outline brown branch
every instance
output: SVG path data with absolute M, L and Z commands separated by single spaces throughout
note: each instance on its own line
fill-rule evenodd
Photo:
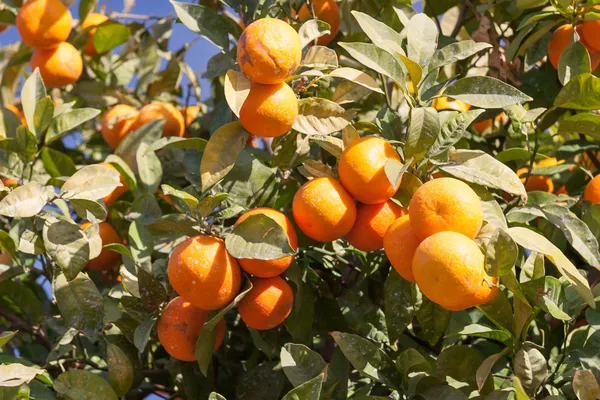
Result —
M 48 351 L 52 351 L 53 345 L 51 341 L 50 341 L 46 332 L 43 327 L 39 326 L 32 326 L 22 319 L 15 314 L 4 309 L 0 307 L 0 315 L 10 322 L 12 327 L 25 332 L 29 333 L 35 337 L 39 344 L 43 345 Z
M 467 15 L 467 6 L 465 2 L 465 0 L 461 0 L 461 2 L 459 14 L 456 25 L 450 35 L 451 38 L 455 38 L 458 34 L 464 23 Z

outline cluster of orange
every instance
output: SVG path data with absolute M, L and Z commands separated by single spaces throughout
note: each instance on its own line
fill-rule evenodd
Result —
M 457 99 L 452 99 L 448 97 L 441 97 L 433 100 L 432 106 L 438 111 L 444 111 L 451 110 L 461 112 L 467 112 L 471 107 L 471 105 Z M 474 123 L 473 126 L 476 131 L 480 133 L 485 133 L 492 130 L 495 124 L 501 123 L 506 117 L 505 113 L 503 112 L 492 119 L 492 118 Z
M 557 69 L 560 57 L 567 46 L 571 43 L 575 32 L 577 32 L 580 38 L 580 42 L 585 46 L 589 53 L 591 58 L 591 68 L 593 72 L 600 64 L 600 20 L 585 20 L 575 26 L 572 24 L 566 24 L 561 26 L 553 33 L 549 42 L 548 53 L 549 62 Z M 600 9 L 599 5 L 593 8 Z

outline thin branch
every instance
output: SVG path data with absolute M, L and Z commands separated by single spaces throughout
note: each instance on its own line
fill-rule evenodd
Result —
M 450 35 L 451 38 L 455 38 L 458 34 L 463 25 L 464 24 L 467 13 L 467 6 L 465 2 L 465 0 L 461 0 L 459 15 L 457 21 L 457 22 L 453 30 Z
M 41 326 L 33 326 L 28 323 L 19 317 L 15 314 L 0 307 L 0 315 L 6 319 L 11 323 L 11 326 L 17 329 L 28 333 L 36 337 L 37 341 L 42 345 L 49 351 L 51 351 L 53 347 L 52 341 L 51 343 L 46 332 Z

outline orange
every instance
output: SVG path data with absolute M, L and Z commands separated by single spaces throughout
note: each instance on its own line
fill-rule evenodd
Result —
M 471 106 L 468 104 L 460 100 L 452 99 L 448 97 L 439 97 L 433 101 L 432 107 L 434 107 L 437 111 L 452 110 L 461 112 L 465 112 L 469 110 Z
M 117 104 L 107 111 L 102 118 L 101 129 L 102 135 L 104 139 L 113 149 L 117 148 L 122 139 L 132 131 L 132 127 L 138 116 L 138 111 L 134 108 L 128 105 L 122 104 Z
M 483 213 L 479 197 L 468 185 L 461 181 L 453 178 L 439 178 L 427 182 L 416 190 L 409 204 L 409 213 L 412 228 L 417 236 L 422 240 L 434 234 L 444 231 L 451 231 L 461 233 L 472 239 L 476 237 L 483 223 Z
M 9 186 L 16 186 L 18 185 L 18 181 L 14 179 L 10 178 L 3 178 L 1 179 L 4 185 Z
M 8 29 L 9 26 L 8 25 L 0 24 L 0 33 L 4 32 L 7 28 Z
M 502 120 L 505 116 L 504 112 L 502 112 L 493 119 L 492 118 L 482 121 L 473 124 L 473 126 L 477 132 L 482 133 L 486 132 L 494 127 L 494 123 L 502 121 Z
M 111 206 L 115 201 L 128 191 L 129 191 L 129 187 L 124 179 L 122 175 L 120 177 L 120 182 L 122 186 L 120 186 L 114 189 L 113 192 L 106 196 L 102 199 L 107 207 Z M 110 168 L 118 172 L 120 172 L 112 164 L 104 162 L 100 164 Z
M 133 125 L 132 130 L 136 130 L 152 120 L 159 119 L 165 119 L 165 124 L 163 128 L 163 137 L 168 136 L 174 136 L 183 137 L 185 129 L 185 123 L 183 115 L 172 105 L 168 103 L 152 103 L 143 107 L 140 111 L 138 117 Z
M 12 258 L 9 254 L 5 253 L 0 253 L 0 264 L 7 265 L 12 265 Z
M 400 276 L 409 281 L 413 282 L 415 281 L 412 270 L 413 257 L 417 248 L 421 242 L 415 234 L 412 228 L 409 215 L 405 215 L 396 220 L 389 228 L 385 234 L 383 244 L 386 255 L 394 268 Z
M 356 248 L 363 251 L 375 251 L 384 248 L 384 236 L 389 227 L 394 221 L 407 213 L 407 210 L 391 201 L 377 204 L 358 204 L 356 219 L 351 231 L 346 236 L 348 242 Z
M 345 148 L 339 160 L 338 171 L 341 183 L 356 200 L 366 204 L 375 204 L 384 202 L 391 198 L 399 187 L 400 181 L 395 187 L 389 182 L 384 169 L 387 160 L 393 160 L 400 161 L 400 157 L 394 148 L 385 140 L 373 137 L 365 137 L 354 141 L 351 145 Z
M 174 289 L 186 300 L 196 307 L 206 310 L 216 310 L 230 303 L 238 293 L 241 285 L 241 272 L 237 262 L 227 251 L 224 243 L 220 238 L 204 235 L 189 238 L 177 246 L 171 255 L 168 265 L 168 278 Z
M 327 46 L 332 41 L 339 31 L 341 20 L 340 11 L 336 0 L 313 0 L 312 4 L 314 13 L 316 18 L 329 24 L 331 33 L 321 37 L 317 40 L 319 45 Z M 298 14 L 300 21 L 305 21 L 311 19 L 311 14 L 306 3 L 299 10 Z
M 584 195 L 583 196 L 584 200 L 589 202 L 592 204 L 596 204 L 600 203 L 600 175 L 595 176 L 587 185 L 584 191 Z
M 412 271 L 416 282 L 423 294 L 435 303 L 449 310 L 458 311 L 480 304 L 489 297 L 491 290 L 485 281 L 484 256 L 474 241 L 460 233 L 446 231 L 437 233 L 422 241 L 416 250 L 413 260 Z M 484 290 L 487 285 L 488 290 Z
M 549 43 L 548 54 L 548 58 L 555 69 L 558 69 L 559 60 L 566 47 L 572 42 L 573 36 L 573 25 L 569 24 L 565 24 L 558 28 L 552 35 Z M 591 57 L 592 71 L 596 69 L 600 63 L 600 58 L 595 56 L 598 50 L 591 44 L 593 43 L 597 44 L 600 43 L 597 37 L 593 37 L 593 31 L 597 29 L 596 24 L 593 23 L 600 23 L 600 21 L 584 21 L 583 25 L 578 25 L 576 29 L 580 37 L 580 41 L 586 48 Z M 591 42 L 587 40 L 589 39 L 593 40 Z
M 552 180 L 547 176 L 535 175 L 531 175 L 525 185 L 526 177 L 521 178 L 521 181 L 525 186 L 526 192 L 541 191 L 550 193 L 554 193 L 554 184 Z M 528 168 L 524 167 L 517 170 L 516 174 L 520 177 L 527 174 Z M 538 164 L 537 166 L 542 166 Z
M 120 254 L 107 249 L 102 249 L 100 253 L 96 258 L 89 260 L 89 261 L 86 267 L 91 270 L 103 271 L 104 270 L 110 270 L 121 263 L 121 256 Z M 103 222 L 99 224 L 99 234 L 102 241 L 102 245 L 112 244 L 117 243 L 122 244 L 122 240 L 114 228 L 108 222 Z M 81 225 L 81 229 L 85 230 L 92 225 L 89 221 Z
M 291 87 L 284 83 L 280 83 L 271 85 L 264 85 L 252 82 L 250 92 L 240 110 L 240 122 L 247 131 L 256 136 L 267 137 L 275 137 L 283 135 L 291 129 L 298 115 L 298 101 L 294 92 Z
M 288 256 L 279 259 L 271 260 L 247 259 L 238 259 L 241 268 L 247 272 L 257 277 L 264 278 L 270 278 L 282 274 L 291 265 L 294 260 L 294 256 Z M 294 227 L 289 219 L 282 213 L 276 210 L 269 208 L 256 208 L 244 213 L 236 222 L 234 226 L 238 225 L 252 215 L 262 214 L 270 218 L 283 228 L 288 237 L 289 243 L 293 250 L 297 250 L 297 236 Z
M 266 330 L 271 329 L 281 324 L 287 317 L 293 308 L 294 298 L 292 290 L 288 283 L 280 277 L 276 276 L 271 278 L 256 278 L 252 280 L 253 287 L 243 298 L 238 305 L 239 315 L 247 326 L 259 330 Z
M 28 0 L 21 8 L 16 18 L 16 25 L 21 39 L 29 46 L 33 48 L 40 49 L 54 47 L 67 40 L 72 28 L 72 17 L 66 6 L 59 0 Z
M 182 115 L 184 116 L 185 125 L 186 127 L 192 124 L 195 120 L 200 112 L 200 107 L 195 105 L 193 106 L 183 107 L 181 110 Z
M 169 302 L 162 312 L 157 327 L 157 332 L 159 340 L 167 352 L 174 358 L 183 361 L 195 361 L 195 346 L 207 317 L 208 312 L 195 307 L 179 296 Z M 214 347 L 215 352 L 220 346 L 224 338 L 225 330 L 225 322 L 221 319 L 217 325 L 216 330 L 216 339 Z
M 22 125 L 25 126 L 27 126 L 26 120 L 24 115 L 22 111 L 17 107 L 14 105 L 10 104 L 6 104 L 5 107 L 7 109 L 14 113 L 19 119 L 20 120 Z
M 98 55 L 94 42 L 94 35 L 97 29 L 97 26 L 103 23 L 109 19 L 104 14 L 93 13 L 89 13 L 80 27 L 84 30 L 87 30 L 88 34 L 86 43 L 83 50 L 84 54 L 93 57 Z
M 271 18 L 263 18 L 254 22 L 244 29 L 237 46 L 237 61 L 243 73 L 252 81 L 263 84 L 272 84 L 281 83 L 297 69 L 300 64 L 302 56 L 302 46 L 300 36 L 290 25 L 283 21 Z
M 295 194 L 292 205 L 293 216 L 299 228 L 310 238 L 323 242 L 330 242 L 345 236 L 352 228 L 356 219 L 356 205 L 353 199 L 340 183 L 331 177 L 319 177 L 304 184 Z
M 38 68 L 45 85 L 50 88 L 59 88 L 77 82 L 81 75 L 83 70 L 83 62 L 80 54 L 77 49 L 67 42 L 62 42 L 57 47 L 46 49 L 37 49 L 33 54 L 30 63 L 31 70 L 33 71 Z

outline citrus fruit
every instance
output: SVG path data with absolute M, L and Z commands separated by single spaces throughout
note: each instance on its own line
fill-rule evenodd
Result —
M 9 110 L 18 117 L 20 121 L 23 126 L 27 126 L 27 123 L 25 117 L 23 113 L 19 108 L 14 105 L 10 104 L 6 104 L 5 107 L 5 108 Z
M 168 263 L 168 278 L 174 289 L 186 300 L 196 307 L 206 310 L 215 310 L 221 308 L 230 302 L 237 295 L 241 285 L 241 272 L 237 261 L 228 253 L 222 240 L 213 236 L 201 235 L 186 239 L 176 247 L 172 253 Z
M 460 233 L 446 231 L 437 233 L 423 240 L 417 248 L 413 259 L 412 272 L 418 286 L 425 296 L 435 303 L 449 310 L 458 311 L 481 304 L 481 297 L 485 297 L 485 293 L 481 292 L 485 284 L 484 256 L 473 240 Z
M 312 0 L 312 6 L 316 19 L 326 22 L 330 25 L 330 34 L 326 35 L 320 37 L 317 42 L 319 45 L 326 46 L 333 40 L 339 31 L 341 20 L 340 11 L 336 0 Z M 306 4 L 304 4 L 298 12 L 299 21 L 306 21 L 312 18 L 311 13 Z
M 30 66 L 32 71 L 38 68 L 45 85 L 50 88 L 60 88 L 77 82 L 81 75 L 83 70 L 83 62 L 80 53 L 69 42 L 64 42 L 52 48 L 42 49 L 35 50 L 30 61 Z
M 89 260 L 86 268 L 99 271 L 110 270 L 121 263 L 121 256 L 119 253 L 103 248 L 100 253 L 96 258 Z M 122 240 L 114 228 L 107 222 L 102 222 L 98 225 L 99 229 L 99 235 L 102 240 L 102 245 L 113 244 L 117 243 L 121 245 Z M 92 225 L 89 221 L 81 225 L 81 229 L 85 230 Z
M 384 245 L 384 236 L 389 227 L 394 221 L 407 213 L 406 209 L 389 200 L 378 204 L 358 204 L 357 209 L 356 220 L 351 230 L 346 236 L 349 243 L 356 248 L 363 251 L 374 251 L 382 249 Z
M 356 219 L 356 205 L 353 199 L 340 183 L 331 177 L 319 177 L 304 184 L 295 194 L 292 205 L 293 216 L 299 228 L 310 238 L 323 242 L 330 242 L 345 236 L 352 228 Z
M 522 176 L 521 181 L 525 186 L 526 192 L 541 191 L 550 193 L 554 193 L 554 184 L 552 180 L 547 176 L 537 175 L 530 175 L 529 180 L 526 181 L 526 175 L 528 171 L 528 167 L 524 167 L 517 170 L 516 174 L 520 177 Z
M 416 235 L 422 240 L 436 233 L 444 231 L 451 231 L 461 233 L 470 238 L 475 238 L 483 224 L 483 213 L 479 197 L 466 183 L 453 178 L 439 178 L 427 182 L 416 190 L 409 204 L 409 212 L 411 225 Z
M 288 316 L 292 310 L 294 301 L 293 292 L 288 283 L 279 276 L 268 278 L 256 278 L 252 279 L 252 288 L 243 298 L 238 305 L 239 315 L 247 326 L 259 330 L 266 330 L 271 329 L 281 324 Z
M 568 45 L 572 43 L 573 39 L 573 25 L 569 24 L 566 24 L 561 26 L 553 33 L 549 42 L 548 53 L 548 59 L 556 70 L 558 68 L 560 57 Z M 600 21 L 587 21 L 583 24 L 576 27 L 577 31 L 580 37 L 580 41 L 586 48 L 591 57 L 591 64 L 592 71 L 596 69 L 600 63 L 600 57 L 595 57 L 595 53 L 597 53 L 599 49 L 595 49 L 587 39 L 585 32 L 587 30 L 589 36 L 594 29 L 595 29 L 594 24 L 586 26 L 586 22 L 600 22 Z M 599 43 L 597 38 L 591 42 L 594 43 Z
M 133 125 L 139 114 L 137 110 L 129 105 L 121 104 L 117 104 L 107 111 L 102 118 L 101 129 L 102 135 L 105 141 L 114 149 L 116 149 L 123 138 L 132 131 Z
M 20 36 L 24 43 L 33 48 L 40 49 L 54 47 L 67 40 L 72 28 L 72 17 L 66 6 L 59 0 L 28 0 L 23 4 L 18 13 L 16 19 L 16 25 Z
M 200 108 L 201 107 L 193 105 L 195 106 L 190 106 L 182 108 L 181 112 L 184 117 L 185 126 L 187 127 L 191 125 L 195 120 L 199 114 L 200 112 Z
M 169 136 L 174 136 L 183 137 L 185 130 L 185 123 L 183 115 L 172 105 L 168 103 L 152 103 L 145 106 L 141 109 L 137 118 L 133 125 L 132 130 L 136 130 L 153 120 L 160 119 L 164 119 L 165 123 L 163 129 L 162 137 Z
M 162 312 L 157 327 L 157 333 L 160 342 L 170 356 L 178 360 L 191 362 L 196 360 L 195 353 L 195 346 L 207 317 L 208 312 L 193 306 L 179 295 L 169 302 Z M 220 346 L 224 338 L 225 330 L 225 322 L 221 319 L 217 325 L 216 330 L 216 339 L 214 347 L 215 352 Z
M 110 206 L 119 198 L 125 193 L 129 191 L 129 187 L 124 179 L 122 175 L 120 175 L 120 180 L 121 186 L 115 188 L 110 194 L 106 196 L 102 199 L 106 206 Z M 117 168 L 116 168 L 110 163 L 105 162 L 100 164 L 115 170 L 120 173 Z
M 288 256 L 278 259 L 270 260 L 248 259 L 237 259 L 242 269 L 256 277 L 265 278 L 273 277 L 282 274 L 292 263 L 295 256 Z M 293 250 L 297 250 L 297 236 L 294 227 L 289 219 L 282 213 L 276 210 L 269 208 L 256 208 L 244 213 L 236 222 L 234 226 L 238 225 L 251 216 L 261 214 L 270 218 L 283 228 L 288 237 L 289 243 Z
M 384 236 L 383 244 L 386 255 L 394 268 L 401 277 L 409 281 L 414 282 L 414 277 L 412 271 L 412 267 L 413 257 L 418 246 L 421 242 L 415 234 L 412 228 L 409 215 L 405 215 L 395 220 L 388 229 Z
M 283 21 L 271 18 L 263 18 L 254 22 L 244 29 L 237 46 L 237 61 L 243 73 L 252 81 L 263 84 L 274 84 L 282 82 L 297 69 L 300 64 L 302 56 L 302 46 L 300 36 L 290 25 Z
M 584 191 L 584 195 L 583 196 L 584 200 L 589 202 L 592 204 L 596 204 L 600 203 L 600 175 L 595 176 L 587 185 Z
M 463 101 L 459 100 L 452 99 L 448 97 L 439 97 L 433 101 L 432 105 L 437 111 L 452 110 L 460 112 L 465 112 L 469 110 L 471 106 Z
M 283 135 L 291 129 L 298 115 L 298 101 L 294 92 L 291 87 L 284 83 L 280 83 L 269 85 L 265 85 L 257 83 L 252 83 L 250 91 L 240 110 L 240 122 L 247 131 L 256 136 L 269 137 L 275 137 Z
M 84 54 L 93 57 L 98 55 L 94 41 L 94 35 L 97 29 L 97 26 L 103 23 L 108 20 L 108 17 L 102 14 L 96 13 L 89 13 L 80 27 L 84 30 L 87 30 L 88 34 L 87 40 L 83 50 Z
M 359 138 L 344 149 L 339 161 L 338 170 L 340 180 L 345 189 L 357 200 L 366 204 L 375 204 L 385 202 L 393 196 L 400 184 L 400 180 L 395 187 L 390 183 L 385 171 L 386 161 L 391 160 L 400 161 L 400 157 L 394 148 L 385 140 L 373 137 Z

